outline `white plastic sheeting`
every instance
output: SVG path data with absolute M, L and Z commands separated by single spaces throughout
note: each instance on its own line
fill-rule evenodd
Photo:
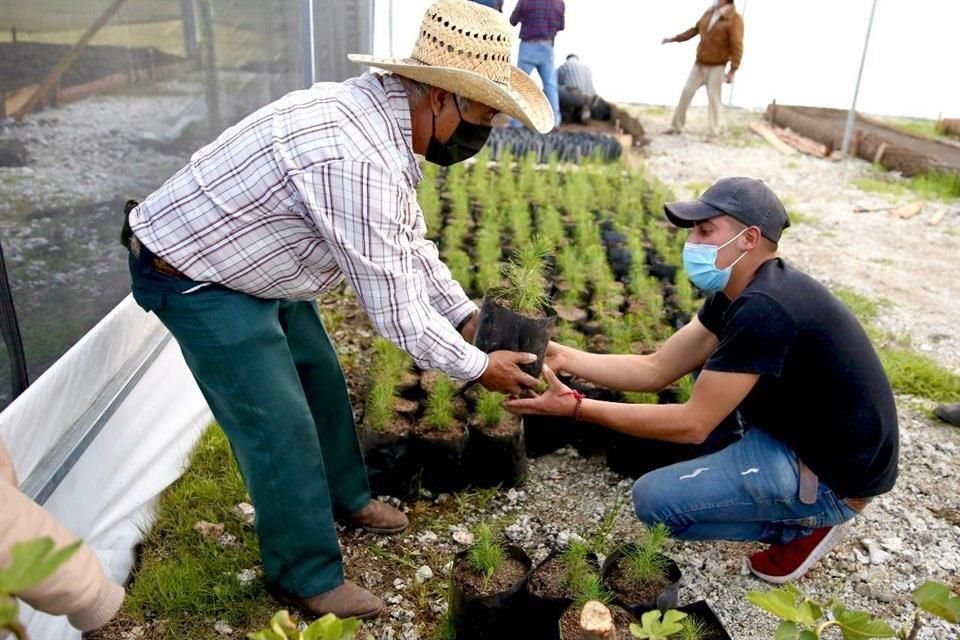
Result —
M 134 547 L 152 524 L 156 501 L 160 493 L 182 473 L 187 457 L 212 416 L 174 341 L 153 314 L 145 314 L 129 295 L 0 415 L 0 435 L 11 454 L 24 492 L 38 499 L 61 522 L 88 543 L 99 556 L 111 578 L 123 584 L 130 574 Z M 30 636 L 36 640 L 72 640 L 81 637 L 64 619 L 33 611 L 24 605 L 21 613 Z

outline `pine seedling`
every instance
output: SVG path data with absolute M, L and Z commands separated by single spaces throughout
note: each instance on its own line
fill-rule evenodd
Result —
M 373 346 L 374 353 L 373 360 L 374 379 L 392 383 L 396 383 L 410 368 L 412 364 L 412 359 L 407 353 L 395 345 L 388 339 L 379 336 L 374 339 Z
M 441 375 L 430 391 L 426 401 L 426 410 L 424 416 L 424 423 L 433 430 L 445 430 L 451 427 L 454 421 L 454 404 L 455 388 L 451 379 L 445 375 Z
M 572 540 L 567 547 L 562 553 L 562 559 L 565 566 L 566 576 L 566 584 L 572 593 L 578 593 L 582 591 L 584 583 L 593 572 L 587 560 L 587 556 L 589 552 L 589 545 L 584 541 L 576 540 Z
M 682 629 L 677 635 L 676 633 L 677 640 L 702 640 L 706 637 L 708 630 L 704 624 L 691 616 L 688 616 L 680 621 Z
M 658 523 L 653 527 L 647 529 L 639 538 L 635 547 L 627 553 L 624 559 L 629 579 L 636 584 L 649 583 L 663 576 L 666 568 L 666 560 L 662 553 L 665 544 L 670 537 L 668 528 L 662 523 Z
M 505 559 L 505 554 L 502 548 L 495 540 L 491 528 L 485 523 L 481 523 L 474 531 L 474 541 L 468 552 L 468 557 L 472 567 L 477 574 L 483 576 L 485 585 L 502 565 Z
M 499 424 L 503 418 L 505 411 L 503 404 L 505 397 L 503 394 L 487 390 L 483 388 L 478 394 L 476 406 L 476 412 L 482 425 L 486 427 L 493 427 Z
M 377 431 L 381 431 L 388 426 L 394 414 L 394 407 L 395 388 L 393 381 L 379 381 L 374 383 L 368 392 L 367 397 L 364 416 L 364 422 L 370 427 Z
M 594 601 L 598 601 L 605 605 L 609 605 L 612 601 L 612 596 L 603 587 L 601 579 L 598 575 L 592 573 L 585 576 L 575 597 L 574 602 L 575 606 L 583 608 L 587 602 Z

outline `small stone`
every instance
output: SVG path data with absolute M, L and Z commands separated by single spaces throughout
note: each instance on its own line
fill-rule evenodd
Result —
M 214 630 L 220 635 L 229 636 L 233 634 L 235 630 L 225 621 L 221 620 L 216 622 L 214 626 Z
M 194 525 L 194 530 L 198 532 L 205 541 L 214 541 L 221 537 L 224 533 L 225 525 L 222 523 L 212 523 L 201 520 Z
M 415 576 L 415 580 L 417 584 L 423 584 L 434 577 L 433 570 L 429 566 L 425 565 L 417 569 Z
M 406 588 L 407 585 L 403 579 L 398 578 L 393 581 L 393 587 L 399 591 L 401 591 Z
M 862 538 L 861 543 L 867 550 L 869 558 L 869 563 L 872 565 L 884 564 L 891 559 L 892 555 L 886 551 L 884 551 L 876 541 L 870 538 Z
M 361 576 L 361 581 L 365 587 L 369 589 L 375 587 L 383 582 L 383 578 L 382 574 L 375 570 L 371 570 L 363 573 Z
M 474 541 L 474 537 L 472 533 L 461 526 L 452 527 L 452 531 L 451 531 L 453 540 L 457 543 L 464 546 L 468 546 L 472 545 Z
M 427 530 L 419 534 L 417 539 L 419 544 L 424 545 L 430 545 L 434 544 L 438 542 L 439 538 L 435 532 Z
M 903 542 L 901 538 L 897 537 L 890 537 L 879 540 L 879 544 L 885 549 L 891 552 L 898 553 L 902 551 L 903 547 Z
M 220 546 L 225 549 L 236 548 L 238 545 L 239 547 L 237 538 L 233 535 L 229 533 L 223 533 L 218 539 L 217 541 Z
M 236 574 L 237 580 L 241 586 L 247 586 L 257 579 L 261 573 L 256 569 L 244 569 L 244 570 Z
M 245 502 L 241 502 L 233 508 L 232 512 L 235 516 L 246 524 L 251 526 L 254 524 L 255 516 L 255 508 L 249 503 Z
M 558 534 L 556 539 L 558 547 L 565 548 L 572 542 L 584 542 L 584 539 L 577 533 L 567 530 L 563 530 Z
M 453 565 L 453 560 L 449 560 L 442 568 L 442 570 L 445 575 L 450 575 L 452 571 Z
M 145 629 L 141 626 L 135 626 L 125 632 L 121 633 L 122 640 L 138 640 L 145 637 Z
M 392 605 L 399 605 L 403 600 L 402 595 L 389 594 L 384 597 L 385 602 Z

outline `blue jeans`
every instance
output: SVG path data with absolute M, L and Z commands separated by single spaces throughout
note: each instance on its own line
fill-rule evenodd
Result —
M 854 517 L 857 513 L 830 490 L 823 482 L 819 483 L 817 499 L 813 504 L 805 504 L 799 500 L 799 467 L 797 455 L 787 446 L 761 429 L 756 427 L 748 429 L 740 440 L 715 453 L 655 470 L 639 478 L 632 489 L 635 513 L 646 525 L 664 522 L 675 537 L 685 540 L 708 540 L 719 539 L 783 544 L 807 535 L 815 528 L 837 525 Z
M 544 42 L 534 42 L 520 41 L 518 67 L 525 73 L 530 75 L 535 67 L 541 79 L 543 90 L 553 110 L 555 118 L 555 124 L 559 125 L 561 120 L 560 115 L 559 99 L 556 69 L 554 65 L 554 47 Z

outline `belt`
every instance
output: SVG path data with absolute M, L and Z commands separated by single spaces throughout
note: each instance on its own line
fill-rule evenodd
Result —
M 134 234 L 130 235 L 130 252 L 143 263 L 144 261 L 157 271 L 165 275 L 179 278 L 188 279 L 187 276 L 145 247 L 142 244 Z

